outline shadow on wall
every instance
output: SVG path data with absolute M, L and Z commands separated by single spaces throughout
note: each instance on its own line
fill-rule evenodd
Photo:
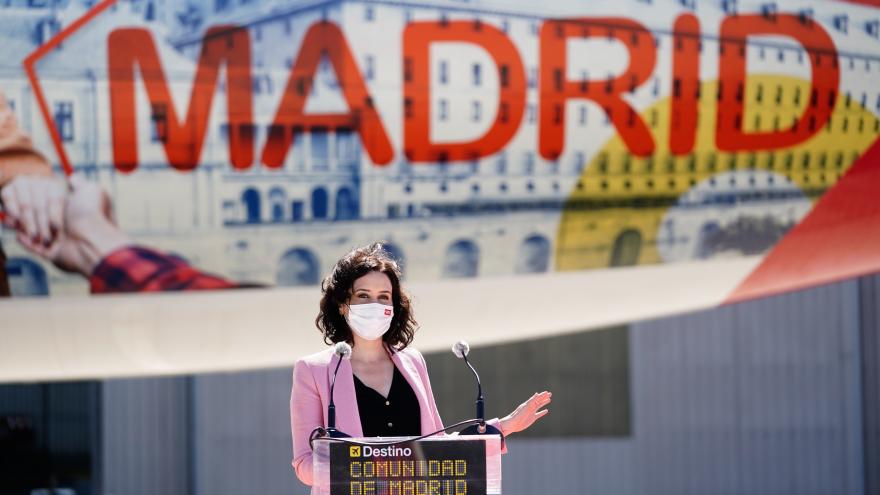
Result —
M 550 415 L 527 430 L 517 434 L 516 438 L 575 437 L 627 437 L 632 435 L 629 351 L 629 331 L 627 325 L 566 335 L 472 349 L 470 356 L 479 371 L 486 399 L 486 417 L 503 417 L 534 393 L 543 390 L 554 392 Z M 426 355 L 432 385 L 441 417 L 447 425 L 475 416 L 473 377 L 463 362 L 447 350 Z M 463 328 L 461 337 L 469 330 Z

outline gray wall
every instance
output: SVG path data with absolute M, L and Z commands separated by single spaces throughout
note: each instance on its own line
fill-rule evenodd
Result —
M 858 314 L 856 306 L 856 281 L 700 313 L 633 325 L 630 330 L 633 407 L 633 435 L 630 439 L 532 440 L 511 441 L 511 452 L 505 460 L 505 494 L 532 493 L 542 488 L 530 473 L 544 469 L 554 480 L 547 493 L 555 493 L 664 494 L 863 494 L 863 488 L 859 391 Z
M 862 386 L 863 422 L 863 442 L 865 450 L 866 494 L 880 494 L 880 314 L 877 303 L 880 299 L 880 275 L 860 280 L 860 312 L 862 319 L 862 366 L 863 382 Z
M 488 381 L 499 381 L 487 390 L 492 415 L 504 414 L 538 384 L 522 377 L 540 377 L 543 366 L 556 398 L 539 437 L 512 437 L 504 468 L 504 494 L 560 493 L 633 494 L 876 494 L 880 381 L 876 307 L 880 278 L 870 278 L 664 320 L 634 324 L 630 328 L 570 336 L 473 351 L 473 356 Z M 107 493 L 284 494 L 308 492 L 295 479 L 291 468 L 288 409 L 290 369 L 209 375 L 192 378 L 106 382 L 104 396 L 104 474 Z M 473 386 L 467 375 L 440 356 L 428 356 L 435 390 L 450 423 L 471 411 Z M 580 418 L 588 425 L 571 427 L 569 438 L 554 424 L 555 418 Z M 123 479 L 133 486 L 150 482 L 149 489 L 112 491 Z M 605 354 L 617 357 L 603 364 Z M 508 373 L 520 378 L 504 381 Z
M 195 470 L 196 488 L 193 493 L 206 495 L 229 494 L 290 494 L 294 486 L 300 485 L 291 466 L 291 441 L 289 421 L 289 402 L 291 382 L 291 369 L 281 369 L 268 371 L 198 376 L 195 380 L 194 406 Z M 308 493 L 303 487 L 298 493 Z
M 104 493 L 108 495 L 207 494 L 291 493 L 291 487 L 298 484 L 290 464 L 291 448 L 288 409 L 291 377 L 288 369 L 230 374 L 213 374 L 190 377 L 114 380 L 104 382 L 102 407 Z
M 133 495 L 178 494 L 188 493 L 190 484 L 190 438 L 188 398 L 190 378 L 182 377 L 170 378 L 110 380 L 103 383 L 101 404 L 102 432 L 103 493 L 109 495 Z

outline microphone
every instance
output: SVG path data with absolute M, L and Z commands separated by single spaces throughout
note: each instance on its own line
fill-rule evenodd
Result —
M 484 399 L 480 379 L 478 373 L 468 360 L 467 356 L 470 350 L 468 343 L 464 341 L 458 341 L 452 346 L 452 350 L 456 357 L 463 359 L 473 374 L 476 380 L 478 394 L 476 402 L 476 414 L 479 424 L 470 426 L 461 431 L 460 434 L 465 435 L 490 434 L 497 434 L 503 436 L 500 430 L 491 425 L 485 424 Z
M 469 345 L 466 341 L 458 341 L 453 345 L 452 350 L 456 357 L 460 358 L 466 358 L 470 350 Z
M 334 347 L 334 354 L 339 358 L 335 369 L 330 389 L 330 396 L 328 408 L 328 424 L 326 430 L 328 436 L 332 438 L 346 438 L 351 436 L 336 429 L 336 420 L 334 398 L 335 383 L 339 368 L 343 360 L 350 357 L 352 350 L 350 345 L 345 342 L 339 342 Z

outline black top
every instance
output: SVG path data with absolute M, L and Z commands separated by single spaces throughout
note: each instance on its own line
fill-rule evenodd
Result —
M 390 390 L 387 398 L 372 388 L 364 384 L 354 375 L 354 379 L 358 409 L 364 437 L 385 436 L 417 436 L 421 434 L 420 407 L 417 397 L 406 379 L 395 366 Z

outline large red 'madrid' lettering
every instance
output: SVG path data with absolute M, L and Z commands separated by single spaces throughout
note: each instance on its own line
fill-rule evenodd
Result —
M 503 149 L 521 127 L 527 92 L 523 63 L 516 46 L 500 29 L 478 21 L 409 22 L 403 33 L 402 59 L 403 152 L 412 163 L 472 160 L 491 155 Z M 797 145 L 815 135 L 829 120 L 837 100 L 840 76 L 836 49 L 830 36 L 817 22 L 792 15 L 740 15 L 723 18 L 720 28 L 718 86 L 717 96 L 716 146 L 726 152 L 776 149 Z M 135 69 L 139 69 L 150 103 L 155 132 L 163 143 L 170 165 L 179 170 L 192 170 L 198 164 L 221 66 L 226 68 L 229 145 L 231 163 L 237 170 L 249 169 L 254 159 L 250 41 L 246 29 L 223 25 L 206 31 L 184 121 L 179 120 L 151 32 L 144 29 L 117 29 L 108 38 L 110 97 L 113 151 L 116 169 L 132 172 L 138 164 L 137 116 L 135 105 Z M 601 106 L 630 152 L 643 157 L 655 152 L 655 140 L 642 118 L 625 97 L 650 78 L 655 68 L 657 47 L 650 32 L 638 22 L 622 18 L 575 18 L 547 20 L 540 30 L 539 121 L 537 143 L 541 157 L 558 160 L 565 147 L 565 105 L 570 99 L 589 99 Z M 297 133 L 341 128 L 356 130 L 372 163 L 385 166 L 396 154 L 341 28 L 328 21 L 313 23 L 306 33 L 271 126 L 260 160 L 269 168 L 281 167 Z M 438 143 L 431 140 L 430 48 L 433 43 L 464 42 L 483 48 L 492 58 L 499 75 L 498 111 L 488 131 L 471 141 Z M 791 125 L 769 131 L 744 132 L 747 37 L 768 35 L 789 37 L 804 47 L 812 70 L 811 89 L 804 112 Z M 697 17 L 686 12 L 675 19 L 672 32 L 672 81 L 669 122 L 669 150 L 676 155 L 692 153 L 696 139 L 700 98 L 700 24 Z M 571 38 L 602 37 L 619 41 L 629 53 L 629 64 L 622 73 L 602 79 L 567 80 L 567 44 Z M 326 57 L 332 66 L 349 110 L 345 112 L 310 114 L 304 112 L 321 59 Z M 57 147 L 64 153 L 57 135 L 53 135 Z
M 163 143 L 169 163 L 178 170 L 192 170 L 197 166 L 207 128 L 210 110 L 217 84 L 219 66 L 226 64 L 230 159 L 235 169 L 249 168 L 253 161 L 253 149 L 250 44 L 247 31 L 238 27 L 219 26 L 208 29 L 203 43 L 185 121 L 180 124 L 152 36 L 148 30 L 135 28 L 117 29 L 110 34 L 108 41 L 109 84 L 114 162 L 119 171 L 133 171 L 138 163 L 137 116 L 135 105 L 134 80 L 135 64 L 139 67 L 150 103 L 156 132 Z
M 267 167 L 276 168 L 281 166 L 297 132 L 318 129 L 348 128 L 357 130 L 373 164 L 383 165 L 391 163 L 394 153 L 389 139 L 342 31 L 333 23 L 322 21 L 311 26 L 303 39 L 300 52 L 289 78 L 270 131 L 262 156 L 262 161 Z M 319 114 L 304 114 L 304 108 L 312 87 L 314 77 L 322 56 L 326 56 L 334 70 L 343 95 L 349 108 L 349 113 Z
M 650 32 L 643 26 L 635 21 L 619 18 L 579 18 L 573 19 L 545 21 L 540 33 L 540 102 L 539 147 L 540 153 L 545 159 L 555 160 L 562 154 L 565 136 L 565 103 L 568 98 L 590 99 L 601 105 L 629 149 L 635 154 L 642 156 L 650 155 L 654 149 L 654 142 L 646 124 L 637 113 L 623 98 L 623 93 L 632 91 L 648 79 L 653 71 L 656 59 L 655 47 Z M 619 40 L 625 45 L 629 53 L 629 65 L 622 74 L 604 81 L 588 80 L 573 82 L 567 80 L 567 40 L 574 37 L 587 38 L 605 36 Z
M 772 18 L 758 15 L 747 15 L 727 17 L 723 20 L 720 31 L 722 52 L 719 58 L 719 96 L 716 129 L 716 145 L 721 151 L 766 150 L 789 147 L 805 141 L 821 130 L 830 117 L 836 103 L 839 80 L 839 71 L 835 47 L 828 33 L 816 22 L 809 20 L 805 22 L 797 16 L 780 14 Z M 756 35 L 780 35 L 793 38 L 808 50 L 812 74 L 810 98 L 806 111 L 790 128 L 764 132 L 743 132 L 744 90 L 746 71 L 746 37 Z
M 403 90 L 404 96 L 404 151 L 409 161 L 417 162 L 431 162 L 451 160 L 470 160 L 491 155 L 502 149 L 514 135 L 519 127 L 524 112 L 525 100 L 525 71 L 517 49 L 500 29 L 475 21 L 445 21 L 441 22 L 416 22 L 406 25 L 403 38 L 404 76 Z M 482 137 L 469 142 L 447 143 L 438 144 L 430 140 L 430 45 L 434 42 L 466 42 L 481 46 L 492 56 L 499 73 L 499 108 L 492 126 Z

